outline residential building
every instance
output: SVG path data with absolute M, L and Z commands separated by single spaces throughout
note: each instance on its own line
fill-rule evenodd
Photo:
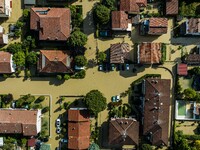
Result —
M 199 36 L 200 34 L 200 18 L 189 18 L 191 19 L 187 19 L 186 22 L 184 22 L 181 26 L 180 33 L 183 35 L 188 35 Z
M 143 108 L 142 106 L 143 112 L 142 124 L 143 126 L 143 134 L 152 145 L 159 146 L 163 145 L 168 146 L 169 138 L 170 125 L 169 123 L 170 117 L 169 119 L 170 113 L 170 85 L 171 81 L 172 80 L 168 79 L 149 78 L 149 79 L 144 80 L 142 89 L 143 91 L 144 96 L 142 101 L 143 103 Z
M 4 34 L 4 29 L 1 25 L 0 27 L 0 45 L 4 45 L 8 44 L 8 34 Z
M 178 15 L 179 5 L 179 4 L 178 0 L 166 0 L 166 15 Z
M 115 44 L 111 44 L 110 49 L 110 63 L 115 64 L 121 64 L 126 62 L 124 61 L 129 61 L 131 59 L 130 54 L 130 47 L 128 43 L 117 43 Z
M 141 9 L 144 9 L 147 5 L 147 0 L 120 0 L 120 11 L 124 11 L 130 14 L 139 14 Z
M 30 9 L 30 29 L 33 30 L 37 31 L 39 34 L 39 40 L 56 41 L 66 41 L 69 37 L 70 36 L 71 28 L 70 24 L 71 20 L 70 9 L 68 8 L 49 8 L 45 7 L 41 8 L 38 7 L 34 7 Z
M 0 51 L 0 74 L 10 74 L 15 72 L 16 66 L 13 61 L 13 56 L 12 54 L 8 52 Z
M 6 17 L 10 17 L 11 16 L 12 8 L 12 0 L 0 0 L 0 18 L 3 17 L 1 18 Z
M 113 148 L 121 148 L 125 145 L 132 145 L 136 148 L 139 142 L 139 122 L 132 118 L 111 118 L 110 122 L 109 123 L 109 134 L 108 141 L 109 145 Z
M 21 134 L 24 136 L 36 136 L 41 130 L 41 110 L 34 110 L 16 109 L 0 109 L 0 133 L 3 134 Z
M 88 149 L 90 142 L 90 118 L 89 120 L 90 114 L 89 116 L 88 110 L 84 109 L 74 109 L 72 108 L 68 110 L 68 149 L 80 150 L 84 149 Z
M 162 45 L 161 43 L 151 43 L 145 42 L 138 45 L 137 57 L 138 57 L 137 59 L 137 63 L 140 64 L 159 64 L 161 61 L 162 55 L 161 51 Z
M 119 31 L 131 31 L 132 29 L 132 24 L 130 19 L 128 19 L 128 14 L 127 14 L 123 11 L 112 11 L 112 30 Z
M 168 19 L 166 18 L 153 18 L 155 17 L 151 18 L 147 20 L 142 21 L 140 25 L 140 34 L 143 35 L 147 35 L 145 34 L 152 35 L 159 35 L 166 34 L 168 29 Z
M 39 73 L 73 73 L 72 67 L 72 63 L 73 59 L 70 55 L 70 51 L 54 50 L 40 50 L 40 56 L 38 61 L 37 68 Z
M 187 76 L 188 74 L 187 64 L 179 63 L 181 64 L 177 64 L 177 74 L 180 76 Z

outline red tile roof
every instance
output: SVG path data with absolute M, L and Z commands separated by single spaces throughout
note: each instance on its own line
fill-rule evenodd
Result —
M 88 117 L 88 115 L 84 115 L 89 113 L 85 112 L 88 110 L 70 110 L 72 109 L 68 110 L 68 149 L 73 149 L 77 150 L 84 149 L 88 149 L 90 142 L 90 121 Z
M 156 64 L 160 63 L 162 55 L 161 50 L 161 48 L 162 44 L 160 43 L 149 43 L 145 42 L 139 45 L 138 63 L 145 64 Z
M 76 122 L 81 121 L 89 121 L 90 119 L 89 120 L 90 115 L 88 111 L 86 110 L 77 110 L 69 109 L 68 112 L 68 121 L 78 121 Z
M 186 23 L 187 23 L 188 29 L 187 28 L 187 33 L 191 34 L 196 33 L 200 33 L 200 18 L 191 18 L 189 19 L 188 19 Z
M 161 35 L 167 33 L 168 25 L 168 19 L 166 18 L 150 18 L 149 21 L 149 29 L 148 34 L 153 35 Z
M 0 73 L 12 73 L 13 72 L 11 68 L 12 68 L 11 64 L 12 54 L 9 54 L 11 53 L 1 51 L 0 54 Z
M 37 119 L 38 111 L 36 110 L 22 110 L 16 109 L 14 110 L 7 109 L 3 110 L 0 110 L 0 133 L 5 134 L 23 134 L 23 136 L 36 136 L 37 134 L 37 125 L 38 121 Z
M 120 118 L 118 119 L 111 119 L 110 123 L 109 124 L 109 138 L 108 136 L 109 144 L 112 146 L 118 146 L 120 147 L 124 145 L 138 145 L 139 141 L 139 122 L 138 122 L 134 119 L 124 118 Z
M 150 78 L 145 80 L 144 84 L 144 109 L 143 116 L 144 114 L 143 123 L 143 135 L 147 136 L 150 138 L 150 142 L 154 145 L 160 146 L 159 145 L 163 144 L 167 146 L 168 144 L 169 121 L 169 117 L 170 99 L 170 85 L 171 81 L 168 79 L 158 79 Z
M 120 63 L 125 63 L 125 60 L 130 60 L 130 47 L 128 43 L 118 43 L 114 44 L 111 44 L 110 49 L 110 63 L 115 63 L 113 64 Z
M 120 11 L 125 11 L 131 13 L 139 13 L 140 11 L 140 7 L 146 7 L 147 5 L 147 0 L 120 0 Z
M 181 76 L 186 76 L 188 74 L 187 69 L 187 64 L 178 64 L 177 67 L 177 74 Z
M 51 40 L 66 41 L 70 35 L 70 17 L 71 19 L 70 13 L 70 9 L 66 8 L 49 8 L 45 7 L 41 8 L 38 8 L 34 7 L 36 8 L 31 8 L 30 14 L 31 12 L 30 21 L 30 29 L 34 30 L 39 31 L 39 39 L 42 40 Z
M 166 14 L 169 15 L 177 15 L 178 13 L 179 6 L 177 5 L 179 5 L 178 0 L 166 0 Z
M 73 70 L 71 68 L 71 64 L 73 59 L 71 58 L 70 53 L 69 51 L 53 50 L 41 50 L 40 53 L 40 57 L 38 63 L 38 71 L 41 73 L 73 73 Z
M 126 30 L 128 27 L 129 20 L 128 19 L 128 15 L 123 11 L 112 11 L 112 29 L 115 28 L 119 28 L 123 30 Z

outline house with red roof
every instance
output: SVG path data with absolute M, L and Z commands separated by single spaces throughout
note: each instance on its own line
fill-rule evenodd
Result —
M 8 52 L 0 51 L 0 74 L 10 74 L 15 72 L 16 66 L 13 61 L 13 56 L 12 54 Z
M 143 35 L 159 35 L 166 34 L 168 30 L 168 19 L 166 18 L 159 18 L 153 17 L 151 18 L 150 18 L 147 20 L 142 21 L 140 25 L 140 34 Z
M 117 31 L 131 31 L 132 29 L 132 24 L 130 19 L 128 19 L 128 14 L 127 14 L 123 11 L 112 11 L 112 30 Z
M 139 14 L 140 12 L 140 10 L 144 9 L 147 5 L 147 0 L 120 0 L 120 11 L 124 11 L 128 13 L 129 14 Z
M 137 63 L 140 64 L 159 64 L 161 61 L 162 55 L 161 50 L 162 44 L 160 43 L 152 43 L 144 42 L 138 45 L 137 56 Z
M 187 76 L 188 74 L 187 64 L 179 63 L 181 64 L 177 64 L 177 74 L 180 76 Z
M 137 121 L 133 118 L 111 118 L 111 119 L 109 123 L 109 133 L 108 142 L 110 146 L 110 147 L 115 148 L 121 148 L 125 145 L 127 145 L 131 146 L 131 145 L 135 148 L 138 146 L 139 142 L 139 122 Z
M 30 29 L 35 31 L 39 33 L 39 40 L 52 41 L 65 41 L 69 38 L 71 30 L 70 21 L 71 23 L 71 18 L 70 9 L 68 8 L 60 8 L 34 7 L 30 9 Z
M 41 130 L 41 110 L 35 110 L 9 109 L 0 109 L 0 133 L 3 134 L 20 134 L 24 136 L 36 136 Z
M 200 36 L 200 18 L 189 18 L 191 19 L 187 19 L 184 23 L 181 24 L 180 31 L 181 33 L 179 34 L 184 35 L 189 35 L 196 36 Z
M 72 108 L 68 110 L 68 149 L 80 150 L 87 149 L 89 149 L 88 148 L 90 144 L 90 121 L 89 117 L 90 117 L 89 113 L 87 109 L 80 109 Z
M 171 127 L 170 124 L 170 83 L 171 83 L 170 79 L 149 78 L 143 81 L 143 93 L 144 95 L 143 100 L 143 104 L 142 108 L 143 112 L 142 124 L 143 128 L 143 134 L 148 141 L 153 145 L 158 146 L 168 146 L 170 137 L 169 132 Z
M 179 4 L 178 0 L 166 0 L 166 15 L 175 16 L 173 15 L 178 15 L 179 5 Z
M 72 63 L 73 59 L 70 55 L 70 51 L 54 50 L 40 50 L 40 56 L 37 65 L 37 69 L 39 73 L 73 73 L 72 67 Z

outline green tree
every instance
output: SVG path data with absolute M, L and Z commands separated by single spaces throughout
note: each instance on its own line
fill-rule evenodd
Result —
M 25 65 L 25 55 L 23 51 L 20 51 L 16 52 L 13 56 L 13 60 L 16 65 L 20 67 Z
M 190 70 L 189 71 L 191 74 L 198 75 L 200 74 L 200 67 L 195 67 Z
M 79 30 L 77 30 L 73 32 L 67 42 L 68 45 L 74 47 L 81 47 L 85 45 L 87 41 L 87 37 L 86 34 L 85 34 Z
M 191 88 L 188 88 L 183 91 L 185 101 L 186 100 L 194 100 L 196 96 L 196 91 Z
M 33 52 L 33 51 L 29 53 L 28 54 L 26 58 L 26 59 L 30 66 L 31 65 L 35 65 L 37 62 L 37 58 L 38 60 L 36 52 Z
M 28 9 L 24 9 L 23 12 L 23 16 L 26 20 L 29 16 L 30 10 Z
M 36 103 L 40 103 L 44 101 L 45 100 L 45 96 L 41 96 L 37 98 L 35 102 Z
M 154 149 L 150 146 L 152 145 L 147 144 L 142 144 L 141 150 L 152 150 Z
M 89 150 L 100 150 L 100 148 L 96 143 L 92 143 L 92 145 L 91 143 L 88 149 Z
M 80 25 L 81 25 L 83 21 L 83 17 L 81 13 L 77 13 L 77 6 L 75 5 L 71 5 L 67 7 L 71 8 L 70 9 L 72 21 L 72 26 L 75 27 L 80 27 Z
M 24 23 L 18 20 L 16 23 L 16 27 L 18 28 L 22 28 L 24 24 Z
M 194 144 L 194 145 L 196 148 L 196 149 L 200 150 L 200 140 L 196 140 Z
M 81 79 L 85 78 L 86 74 L 86 71 L 84 70 L 82 70 L 78 72 L 73 76 L 72 77 L 77 79 Z
M 107 55 L 103 52 L 99 52 L 97 56 L 98 61 L 99 63 L 103 63 L 106 59 Z
M 87 60 L 85 56 L 83 55 L 79 55 L 75 57 L 75 64 L 80 67 L 82 67 L 86 65 L 87 64 Z
M 85 97 L 86 106 L 87 105 L 89 110 L 97 116 L 98 113 L 106 109 L 107 104 L 106 103 L 106 99 L 100 91 L 96 90 L 91 90 L 93 91 L 88 92 Z
M 49 111 L 51 109 L 49 108 L 51 107 L 47 106 L 42 109 L 42 113 L 45 113 Z
M 113 11 L 114 10 L 116 10 L 116 5 L 115 7 L 116 0 L 104 0 L 104 5 L 109 8 L 109 9 Z
M 97 23 L 102 24 L 100 25 L 104 25 L 108 23 L 110 19 L 110 9 L 105 6 L 101 4 L 99 5 L 97 5 L 94 10 L 94 17 Z
M 13 95 L 11 94 L 5 94 L 7 95 L 3 95 L 2 98 L 2 102 L 6 103 L 4 104 L 9 104 L 13 99 Z
M 22 44 L 20 43 L 11 43 L 13 44 L 9 44 L 6 50 L 6 51 L 11 53 L 14 54 L 20 51 L 23 51 L 22 46 Z
M 27 36 L 26 39 L 23 40 L 22 44 L 22 48 L 27 50 L 28 51 L 29 51 L 34 48 L 36 48 L 35 41 L 35 39 L 31 36 Z

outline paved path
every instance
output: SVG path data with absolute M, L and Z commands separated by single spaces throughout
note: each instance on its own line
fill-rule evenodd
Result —
M 93 89 L 97 89 L 101 91 L 106 97 L 108 102 L 110 102 L 111 96 L 116 95 L 127 90 L 131 83 L 135 80 L 142 76 L 146 73 L 155 73 L 162 74 L 162 78 L 167 79 L 171 79 L 171 74 L 167 70 L 160 68 L 155 69 L 153 68 L 147 68 L 143 70 L 145 68 L 141 68 L 137 71 L 142 71 L 136 75 L 131 72 L 127 71 L 117 72 L 115 71 L 107 73 L 102 72 L 98 72 L 96 67 L 87 70 L 87 74 L 85 79 L 79 80 L 71 79 L 59 85 L 59 83 L 56 79 L 52 78 L 33 78 L 30 82 L 30 80 L 23 81 L 23 78 L 9 78 L 4 81 L 1 81 L 0 89 L 1 93 L 12 93 L 15 99 L 19 98 L 20 95 L 29 93 L 34 94 L 52 94 L 52 113 L 59 107 L 59 104 L 56 104 L 60 95 L 84 95 L 88 92 Z M 55 126 L 54 126 L 56 118 L 64 111 L 59 111 L 52 114 L 51 118 L 52 132 L 52 137 L 49 142 L 52 146 L 52 149 L 55 149 L 56 146 L 58 146 L 58 140 L 56 140 Z M 101 113 L 100 123 L 103 123 L 107 118 L 107 112 L 106 110 Z M 127 102 L 127 97 L 122 100 Z

